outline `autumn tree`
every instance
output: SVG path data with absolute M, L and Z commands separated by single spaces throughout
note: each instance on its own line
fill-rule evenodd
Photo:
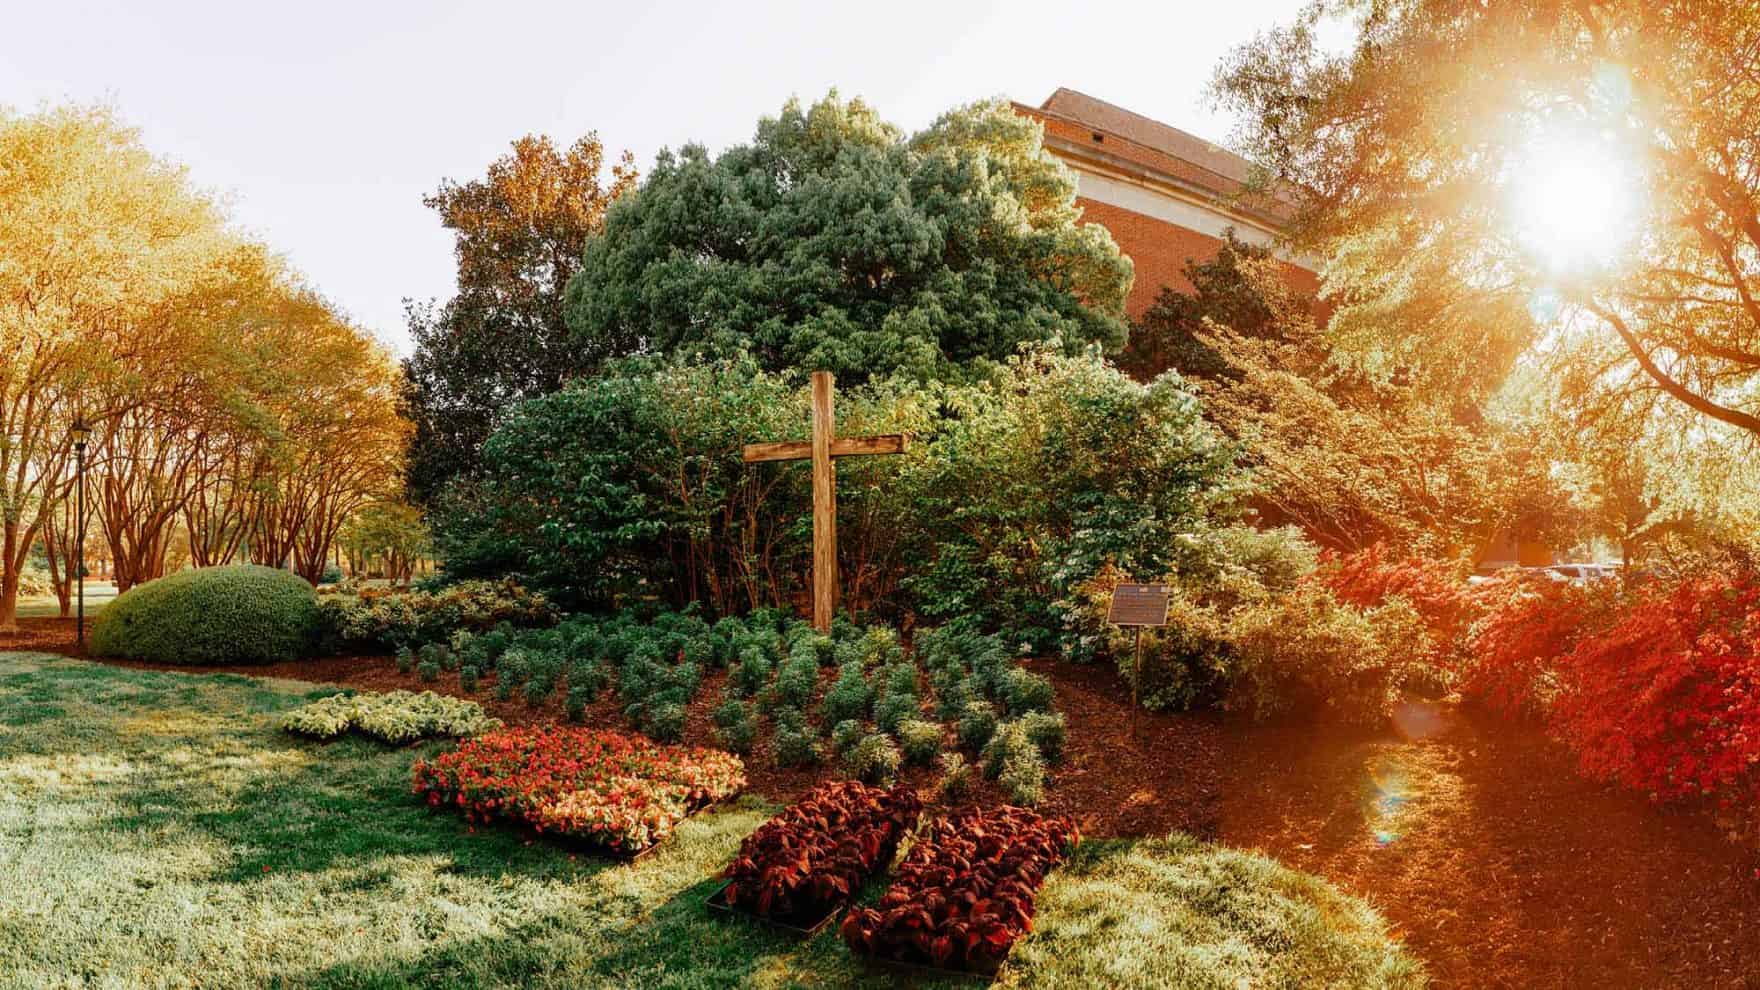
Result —
M 214 204 L 190 189 L 181 171 L 146 152 L 132 131 L 103 108 L 57 108 L 24 117 L 0 113 L 0 452 L 0 629 L 14 627 L 19 576 L 47 515 L 70 490 L 71 445 L 68 428 L 86 399 L 113 393 L 131 361 L 161 346 L 151 334 L 137 332 L 137 320 L 179 294 L 194 276 L 219 263 L 231 247 Z M 85 415 L 98 419 L 110 410 L 86 408 Z
M 1760 73 L 1760 10 L 1750 4 L 1557 0 L 1514 0 L 1489 4 L 1456 0 L 1321 0 L 1291 27 L 1266 34 L 1234 54 L 1216 77 L 1223 104 L 1244 116 L 1244 150 L 1301 196 L 1295 240 L 1329 255 L 1328 290 L 1340 304 L 1332 332 L 1385 363 L 1409 369 L 1468 368 L 1480 382 L 1499 382 L 1519 354 L 1559 332 L 1589 333 L 1617 343 L 1620 358 L 1599 379 L 1599 387 L 1664 396 L 1711 423 L 1760 437 Z M 1319 43 L 1319 23 L 1330 16 L 1354 20 L 1356 39 L 1345 51 L 1329 52 Z
M 357 578 L 365 576 L 376 562 L 383 570 L 384 576 L 395 584 L 408 584 L 419 559 L 432 553 L 432 537 L 419 508 L 402 502 L 381 501 L 364 506 L 347 520 L 338 535 L 338 541 L 348 558 L 352 575 Z
M 499 412 L 514 402 L 556 391 L 579 367 L 568 344 L 563 312 L 564 289 L 578 267 L 587 237 L 600 228 L 608 204 L 632 186 L 637 172 L 627 152 L 606 170 L 605 152 L 597 134 L 589 134 L 562 151 L 546 136 L 526 136 L 514 142 L 511 153 L 493 162 L 483 177 L 462 183 L 446 180 L 425 202 L 456 237 L 457 294 L 442 306 L 411 304 L 408 321 L 417 350 L 405 363 L 408 405 L 417 429 L 409 466 L 411 494 L 426 501 L 449 479 L 476 467 L 480 447 Z
M 0 563 L 0 629 L 15 622 L 19 573 L 34 547 L 42 546 L 60 590 L 90 552 L 67 505 L 74 483 L 71 426 L 78 419 L 90 426 L 88 523 L 121 588 L 159 576 L 169 566 L 225 562 L 243 546 L 283 539 L 304 575 L 326 554 L 340 520 L 366 499 L 396 493 L 408 424 L 398 415 L 396 368 L 380 348 L 346 322 L 267 249 L 235 231 L 217 205 L 190 187 L 181 170 L 154 157 L 104 108 L 61 108 L 25 117 L 0 116 L 0 422 L 0 495 L 5 527 Z M 283 514 L 271 530 L 263 506 L 298 506 L 295 526 Z
M 997 100 L 954 110 L 909 139 L 861 100 L 843 101 L 834 94 L 806 108 L 791 100 L 776 117 L 761 120 L 753 140 L 713 156 L 698 144 L 662 154 L 636 192 L 611 206 L 603 232 L 588 240 L 581 269 L 567 290 L 567 317 L 581 366 L 647 351 L 691 357 L 752 354 L 766 370 L 830 369 L 849 381 L 899 370 L 920 377 L 947 377 L 969 361 L 1007 359 L 1024 343 L 1057 340 L 1072 351 L 1096 342 L 1114 350 L 1125 342 L 1124 302 L 1132 271 L 1103 227 L 1079 222 L 1074 175 L 1041 150 L 1041 128 Z

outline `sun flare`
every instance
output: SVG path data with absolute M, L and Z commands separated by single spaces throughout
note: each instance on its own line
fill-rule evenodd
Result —
M 1643 193 L 1637 169 L 1608 142 L 1585 138 L 1536 140 L 1518 162 L 1510 183 L 1513 221 L 1518 240 L 1551 270 L 1563 272 L 1605 267 L 1615 262 L 1635 235 Z

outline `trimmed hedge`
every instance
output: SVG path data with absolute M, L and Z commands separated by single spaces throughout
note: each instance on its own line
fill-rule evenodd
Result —
M 100 616 L 92 632 L 91 644 L 96 655 L 184 665 L 261 664 L 294 659 L 311 654 L 316 640 L 318 610 L 314 587 L 292 572 L 256 565 L 234 565 L 183 571 L 134 587 L 114 600 Z

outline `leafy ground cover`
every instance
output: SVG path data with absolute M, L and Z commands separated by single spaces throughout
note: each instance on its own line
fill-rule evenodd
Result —
M 341 693 L 303 705 L 283 715 L 280 724 L 286 731 L 326 741 L 354 731 L 390 744 L 403 744 L 426 738 L 463 738 L 501 727 L 501 721 L 488 717 L 479 704 L 429 692 L 394 691 L 383 693 Z
M 472 821 L 506 820 L 535 827 L 538 831 L 583 840 L 612 852 L 625 854 L 643 851 L 670 836 L 679 822 L 696 810 L 738 794 L 746 784 L 743 765 L 734 755 L 709 749 L 665 745 L 625 733 L 577 728 L 524 726 L 499 730 L 465 741 L 455 750 L 416 762 L 413 772 L 415 793 L 437 809 L 459 808 Z
M 839 934 L 857 952 L 902 962 L 970 972 L 993 973 L 1017 941 L 1032 929 L 1037 894 L 1051 870 L 1063 862 L 1080 841 L 1078 829 L 1068 819 L 1046 818 L 1025 809 L 1005 806 L 993 808 L 966 808 L 936 819 L 918 840 L 877 907 L 854 909 L 844 920 Z
M 854 896 L 875 871 L 885 868 L 922 813 L 922 802 L 914 790 L 904 785 L 886 791 L 853 781 L 825 783 L 779 813 L 742 842 L 737 856 L 724 872 L 729 882 L 725 890 L 726 902 L 735 909 L 807 928 Z
M 687 820 L 655 855 L 630 866 L 579 856 L 511 829 L 472 828 L 453 816 L 433 815 L 409 794 L 410 759 L 444 750 L 436 741 L 397 751 L 351 737 L 327 745 L 297 740 L 276 728 L 280 713 L 334 690 L 303 682 L 127 669 L 35 654 L 0 654 L 0 865 L 9 886 L 0 908 L 0 986 L 550 987 L 891 986 L 894 978 L 863 969 L 831 932 L 805 943 L 711 916 L 702 905 L 741 842 L 776 809 L 752 797 Z M 1092 843 L 1045 884 L 1035 931 L 1018 945 L 998 985 L 1085 985 L 1113 965 L 1113 986 L 1234 986 L 1275 957 L 1288 986 L 1376 986 L 1337 975 L 1339 958 L 1363 959 L 1361 972 L 1412 973 L 1415 966 L 1360 903 L 1265 861 L 1200 844 Z M 1252 916 L 1235 913 L 1240 877 L 1203 868 L 1239 859 L 1255 864 L 1269 910 Z M 1134 949 L 1143 925 L 1187 936 L 1183 958 L 1206 960 L 1195 970 Z M 1130 924 L 1096 911 L 1095 898 L 1136 896 Z M 1317 915 L 1364 922 L 1316 927 L 1302 921 Z

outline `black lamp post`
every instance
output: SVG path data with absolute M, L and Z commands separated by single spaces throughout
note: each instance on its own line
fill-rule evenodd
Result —
M 84 549 L 85 531 L 84 508 L 84 477 L 85 463 L 84 456 L 91 432 L 89 425 L 81 418 L 75 418 L 70 431 L 76 455 L 76 474 L 77 482 L 75 544 L 72 554 L 78 589 L 78 598 L 76 628 L 76 641 L 81 653 L 84 648 L 84 572 L 85 568 Z

